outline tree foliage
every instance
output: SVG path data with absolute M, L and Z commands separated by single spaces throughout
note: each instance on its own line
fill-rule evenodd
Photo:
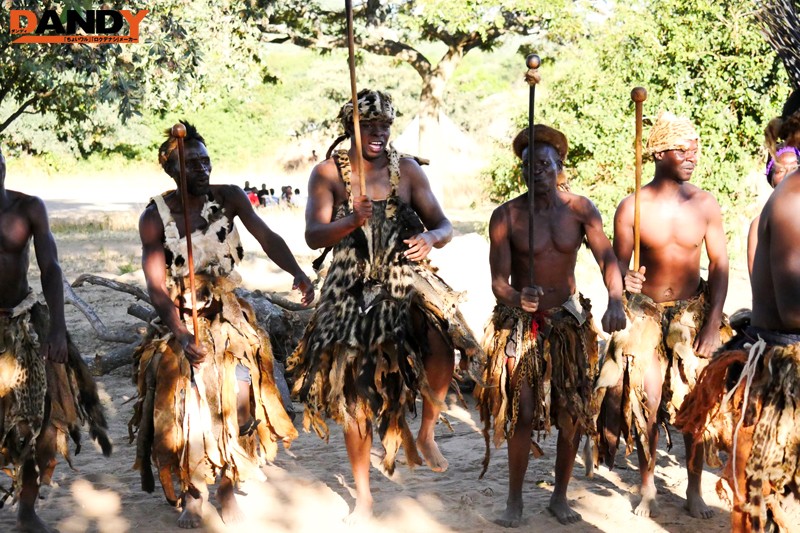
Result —
M 426 128 L 433 135 L 442 108 L 448 83 L 466 54 L 475 49 L 493 50 L 509 35 L 544 36 L 549 29 L 553 38 L 564 36 L 574 29 L 574 24 L 562 23 L 565 19 L 575 22 L 569 16 L 573 2 L 566 0 L 501 0 L 490 2 L 479 0 L 404 0 L 391 2 L 366 0 L 354 6 L 354 31 L 357 49 L 409 63 L 421 78 L 419 115 L 421 120 L 421 147 L 433 140 L 432 135 L 425 139 Z M 290 42 L 324 52 L 347 46 L 344 14 L 341 4 L 317 0 L 290 0 L 273 4 L 269 11 L 269 23 L 263 28 L 274 42 Z
M 633 160 L 634 115 L 630 92 L 634 86 L 644 86 L 649 94 L 644 104 L 645 118 L 653 120 L 660 109 L 691 117 L 699 129 L 702 152 L 693 182 L 714 193 L 731 221 L 733 206 L 743 207 L 749 193 L 741 184 L 743 178 L 755 169 L 762 158 L 763 128 L 779 109 L 788 91 L 785 72 L 752 19 L 753 4 L 728 0 L 699 0 L 689 3 L 679 0 L 637 0 L 615 4 L 611 15 L 575 46 L 564 48 L 545 65 L 542 85 L 545 98 L 537 107 L 537 120 L 553 124 L 566 133 L 571 144 L 567 167 L 575 186 L 597 203 L 608 223 L 618 203 L 633 187 Z M 519 192 L 516 163 L 508 158 L 496 164 L 492 195 L 501 200 Z M 645 184 L 652 173 L 652 166 L 646 164 L 643 177 Z M 527 118 L 520 117 L 519 126 L 524 128 Z
M 140 43 L 113 45 L 10 44 L 17 37 L 0 31 L 0 135 L 22 116 L 39 115 L 32 123 L 56 132 L 60 140 L 74 139 L 77 147 L 84 155 L 97 147 L 95 141 L 118 126 L 118 120 L 107 108 L 112 105 L 123 122 L 134 116 L 153 112 L 162 114 L 180 107 L 188 101 L 196 105 L 223 95 L 231 87 L 249 81 L 269 80 L 260 44 L 261 33 L 251 19 L 259 15 L 231 0 L 165 0 L 155 3 L 138 0 L 123 6 L 134 12 L 143 9 L 151 10 L 140 25 Z M 3 2 L 0 6 L 0 21 L 9 22 L 9 3 L 15 9 L 28 9 L 40 15 L 45 9 L 54 9 L 65 15 L 67 10 L 99 9 L 98 3 L 86 0 L 65 0 L 61 2 L 43 1 Z M 6 133 L 11 143 L 23 146 L 30 141 L 29 133 L 18 128 Z

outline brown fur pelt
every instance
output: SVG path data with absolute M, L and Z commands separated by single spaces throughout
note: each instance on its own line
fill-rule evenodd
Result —
M 594 434 L 594 411 L 592 402 L 592 384 L 596 375 L 598 361 L 597 334 L 593 327 L 589 300 L 580 296 L 580 303 L 585 312 L 583 325 L 564 307 L 556 307 L 534 316 L 519 309 L 498 304 L 486 329 L 484 345 L 488 358 L 481 383 L 477 385 L 475 393 L 484 427 L 486 451 L 482 476 L 488 467 L 490 454 L 490 439 L 497 446 L 513 435 L 518 420 L 520 391 L 523 381 L 532 389 L 534 432 L 549 432 L 552 423 L 560 429 L 572 421 L 582 433 Z M 507 363 L 509 343 L 517 359 L 512 376 L 508 376 Z M 532 330 L 534 318 L 538 325 L 538 334 L 534 337 Z M 489 435 L 493 425 L 493 438 Z
M 790 531 L 793 526 L 785 522 L 781 504 L 784 498 L 790 495 L 800 499 L 800 395 L 800 343 L 788 346 L 774 346 L 765 353 L 761 373 L 754 382 L 747 408 L 749 412 L 756 405 L 755 427 L 752 438 L 752 446 L 745 469 L 746 477 L 747 504 L 744 509 L 750 516 L 755 531 Z
M 211 298 L 221 303 L 221 311 L 215 315 L 199 318 L 200 337 L 208 355 L 199 368 L 193 369 L 184 356 L 176 338 L 157 322 L 134 353 L 134 381 L 138 390 L 138 398 L 129 427 L 129 439 L 137 441 L 137 455 L 134 467 L 140 471 L 143 491 L 153 492 L 154 484 L 151 459 L 155 464 L 167 500 L 174 505 L 178 498 L 173 479 L 178 478 L 181 492 L 191 485 L 212 483 L 221 472 L 233 480 L 262 477 L 259 467 L 275 457 L 280 440 L 287 447 L 298 434 L 285 411 L 273 375 L 273 357 L 268 335 L 257 325 L 255 311 L 245 300 L 237 298 L 233 291 L 235 284 L 227 277 L 204 283 L 212 290 Z M 237 415 L 237 387 L 236 368 L 239 363 L 248 369 L 251 379 L 251 411 L 253 418 L 260 422 L 251 436 L 240 437 Z
M 694 352 L 693 344 L 710 308 L 708 284 L 703 281 L 699 294 L 688 300 L 659 304 L 642 294 L 629 295 L 626 307 L 628 323 L 625 329 L 612 335 L 595 388 L 595 402 L 601 406 L 597 422 L 597 452 L 609 467 L 613 466 L 618 437 L 622 436 L 626 442 L 626 455 L 633 451 L 635 434 L 649 464 L 652 460 L 647 439 L 647 420 L 653 415 L 647 405 L 647 395 L 644 389 L 644 377 L 655 359 L 660 366 L 659 371 L 664 378 L 660 405 L 656 414 L 658 423 L 673 422 L 687 394 L 695 387 L 698 377 L 709 361 Z M 720 342 L 726 342 L 733 336 L 727 317 L 723 317 L 720 332 Z M 616 394 L 606 396 L 607 389 L 614 389 Z
M 112 445 L 107 435 L 107 424 L 94 381 L 77 348 L 67 335 L 68 360 L 64 365 L 43 360 L 39 354 L 40 340 L 47 338 L 49 331 L 49 314 L 46 306 L 40 303 L 31 295 L 24 307 L 18 307 L 17 316 L 0 316 L 0 466 L 12 465 L 11 471 L 17 488 L 21 487 L 20 467 L 26 460 L 35 456 L 37 436 L 49 425 L 56 429 L 56 449 L 71 467 L 69 439 L 74 441 L 76 454 L 81 452 L 81 426 L 85 423 L 89 425 L 90 436 L 99 443 L 104 455 L 110 456 Z M 40 473 L 40 484 L 50 484 L 52 469 Z
M 747 361 L 748 354 L 745 350 L 732 349 L 718 352 L 701 373 L 696 386 L 687 396 L 674 422 L 675 427 L 682 432 L 691 434 L 697 442 L 703 441 L 706 461 L 712 467 L 722 466 L 716 451 L 721 448 L 729 453 L 732 446 L 733 421 L 741 411 L 742 396 L 741 391 L 726 405 L 721 405 L 731 379 L 738 379 L 738 373 Z
M 738 383 L 750 355 L 747 351 L 731 346 L 730 350 L 719 352 L 702 373 L 698 385 L 687 397 L 676 422 L 683 430 L 703 439 L 706 461 L 712 466 L 720 465 L 718 451 L 724 451 L 728 456 L 717 489 L 721 499 L 729 501 L 733 506 L 732 523 L 736 531 L 793 531 L 791 524 L 787 523 L 782 505 L 784 498 L 790 495 L 800 496 L 800 425 L 800 344 L 767 347 L 753 369 L 752 384 L 745 403 L 745 377 L 730 398 L 727 393 Z M 723 479 L 732 494 L 732 502 L 721 483 Z

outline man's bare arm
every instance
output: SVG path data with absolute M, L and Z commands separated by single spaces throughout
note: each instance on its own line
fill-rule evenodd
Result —
M 452 224 L 446 216 L 431 189 L 429 180 L 421 167 L 414 159 L 405 158 L 400 161 L 401 174 L 409 179 L 411 186 L 411 202 L 413 209 L 417 212 L 426 228 L 426 232 L 432 239 L 432 247 L 441 248 L 451 240 L 453 231 Z
M 581 208 L 584 232 L 590 248 L 601 270 L 606 288 L 609 296 L 609 304 L 602 320 L 604 330 L 608 332 L 618 331 L 625 327 L 626 319 L 622 302 L 623 283 L 618 261 L 611 244 L 603 230 L 602 217 L 594 204 L 587 199 L 581 198 Z
M 705 240 L 706 248 L 709 259 L 709 283 L 711 303 L 710 311 L 706 321 L 711 321 L 719 327 L 722 317 L 725 300 L 727 295 L 729 276 L 729 266 L 726 245 L 726 240 L 722 220 L 721 210 L 715 199 L 709 193 L 704 211 L 710 215 Z
M 630 267 L 634 244 L 633 217 L 633 203 L 630 197 L 626 197 L 619 205 L 615 213 L 614 222 L 613 250 L 618 261 L 621 274 L 624 276 Z
M 332 160 L 327 160 L 314 167 L 310 177 L 308 187 L 308 201 L 306 207 L 306 225 L 305 236 L 308 247 L 316 249 L 334 246 L 353 231 L 362 225 L 365 220 L 361 211 L 352 213 L 338 220 L 333 221 L 334 207 L 334 195 L 333 186 L 334 180 L 338 178 L 338 172 Z M 371 216 L 371 203 L 369 203 L 369 210 Z M 363 197 L 359 197 L 363 205 Z
M 30 197 L 27 201 L 37 262 L 40 270 L 43 293 L 48 306 L 50 321 L 50 329 L 48 338 L 42 345 L 43 356 L 57 363 L 64 363 L 67 359 L 66 328 L 64 314 L 64 292 L 62 272 L 58 262 L 57 249 L 53 236 L 50 230 L 47 212 L 42 200 L 36 197 Z
M 747 244 L 747 258 L 748 274 L 752 280 L 753 263 L 755 255 L 755 251 L 758 240 L 758 224 L 761 216 L 757 216 L 751 223 L 748 233 Z
M 169 296 L 166 286 L 166 261 L 162 239 L 164 232 L 163 223 L 155 207 L 150 205 L 142 214 L 139 221 L 139 231 L 142 244 L 142 267 L 151 301 L 162 322 L 166 326 L 178 337 L 188 334 L 188 331 L 181 320 L 175 304 Z
M 490 246 L 490 253 L 489 257 L 492 282 L 492 291 L 499 302 L 510 307 L 521 307 L 521 293 L 509 284 L 512 257 L 511 250 L 509 217 L 507 212 L 508 206 L 501 206 L 492 213 L 489 226 Z
M 295 288 L 301 288 L 303 292 L 303 303 L 310 303 L 314 297 L 312 284 L 300 267 L 285 241 L 282 237 L 270 229 L 266 223 L 257 215 L 243 190 L 237 186 L 226 186 L 222 189 L 225 196 L 225 206 L 234 216 L 238 216 L 247 230 L 254 236 L 268 257 L 283 270 L 293 276 Z
M 195 338 L 188 330 L 182 321 L 177 308 L 167 292 L 166 285 L 166 260 L 162 240 L 164 233 L 163 223 L 155 206 L 151 205 L 146 208 L 140 218 L 139 225 L 140 238 L 142 243 L 142 266 L 151 302 L 165 326 L 169 328 L 181 345 L 185 355 L 191 364 L 197 365 L 203 361 L 205 354 L 203 349 L 196 344 Z

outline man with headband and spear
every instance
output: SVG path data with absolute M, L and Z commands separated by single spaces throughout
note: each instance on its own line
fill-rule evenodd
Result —
M 655 161 L 654 179 L 641 189 L 641 233 L 635 236 L 634 194 L 627 197 L 619 204 L 614 221 L 614 248 L 625 276 L 629 327 L 612 336 L 596 388 L 602 406 L 598 421 L 599 452 L 609 467 L 613 466 L 619 435 L 624 435 L 629 453 L 636 439 L 641 478 L 640 501 L 634 511 L 638 516 L 655 516 L 658 512 L 654 474 L 659 424 L 671 423 L 687 394 L 695 385 L 700 371 L 707 365 L 714 350 L 732 334 L 722 311 L 728 284 L 728 260 L 720 207 L 712 195 L 689 183 L 698 160 L 699 138 L 691 120 L 663 111 L 651 129 L 646 148 Z M 695 518 L 708 518 L 713 514 L 702 499 L 701 480 L 703 453 L 691 458 L 692 435 L 685 435 L 688 477 L 687 510 Z M 641 266 L 638 271 L 628 269 L 637 237 L 641 243 Z M 700 276 L 700 261 L 703 242 L 709 259 L 709 278 L 707 282 Z
M 234 270 L 244 254 L 234 220 L 238 217 L 270 259 L 293 277 L 293 286 L 301 291 L 305 305 L 315 298 L 311 281 L 301 270 L 283 239 L 271 230 L 254 211 L 245 193 L 235 185 L 210 185 L 211 161 L 203 138 L 192 125 L 183 122 L 171 130 L 159 150 L 159 163 L 179 188 L 154 197 L 141 216 L 139 228 L 142 245 L 142 263 L 149 295 L 159 316 L 134 354 L 134 380 L 140 393 L 130 425 L 132 436 L 138 431 L 136 468 L 140 470 L 143 490 L 150 492 L 155 488 L 150 460 L 154 461 L 167 500 L 174 505 L 178 500 L 172 476 L 178 476 L 183 509 L 177 524 L 184 529 L 201 526 L 202 506 L 208 495 L 207 484 L 222 476 L 217 493 L 225 523 L 237 522 L 241 514 L 233 494 L 235 483 L 241 479 L 264 477 L 258 467 L 275 457 L 279 441 L 287 445 L 298 435 L 284 408 L 273 377 L 273 358 L 268 335 L 258 325 L 252 306 L 233 292 L 242 280 Z M 198 316 L 190 330 L 185 322 L 194 314 Z M 185 155 L 179 143 L 185 134 Z M 180 182 L 185 172 L 185 188 Z
M 485 429 L 487 447 L 484 473 L 489 463 L 489 432 L 493 420 L 495 446 L 508 439 L 509 469 L 509 491 L 506 510 L 495 522 L 506 527 L 518 527 L 522 522 L 522 487 L 531 449 L 539 450 L 533 435 L 549 431 L 552 423 L 559 429 L 555 467 L 555 487 L 547 509 L 563 524 L 581 521 L 581 516 L 570 508 L 566 493 L 581 435 L 594 432 L 594 414 L 591 407 L 592 387 L 598 364 L 597 335 L 593 327 L 590 302 L 577 291 L 574 269 L 581 244 L 585 239 L 600 267 L 609 296 L 608 305 L 602 320 L 603 329 L 609 333 L 625 328 L 625 315 L 622 303 L 622 277 L 610 242 L 604 233 L 601 215 L 590 199 L 559 189 L 558 184 L 568 150 L 567 138 L 556 129 L 537 123 L 533 128 L 532 173 L 528 173 L 529 129 L 520 131 L 513 142 L 514 152 L 521 160 L 530 191 L 505 203 L 493 212 L 489 225 L 492 286 L 497 302 L 486 336 L 487 363 L 483 383 L 476 392 Z M 533 211 L 533 239 L 529 228 L 531 216 L 531 202 Z
M 389 94 L 364 88 L 356 96 L 362 146 L 360 155 L 354 141 L 348 150 L 332 151 L 341 140 L 354 137 L 354 107 L 351 101 L 342 106 L 339 117 L 344 132 L 310 174 L 305 236 L 309 247 L 334 250 L 316 312 L 289 364 L 295 376 L 295 391 L 306 405 L 304 424 L 325 438 L 329 432 L 324 418 L 331 417 L 344 428 L 346 446 L 356 484 L 356 506 L 349 520 L 359 520 L 373 514 L 369 480 L 370 454 L 374 424 L 385 450 L 383 466 L 390 474 L 394 471 L 396 455 L 402 444 L 409 465 L 422 464 L 418 451 L 432 470 L 442 472 L 449 466 L 434 440 L 434 429 L 454 371 L 454 348 L 459 348 L 466 357 L 472 357 L 479 349 L 456 307 L 459 298 L 433 272 L 426 259 L 433 247 L 442 248 L 452 237 L 452 227 L 431 190 L 429 181 L 416 158 L 399 154 L 389 142 L 395 111 Z M 422 422 L 415 443 L 405 416 L 415 410 L 415 399 L 419 393 L 423 398 Z M 352 161 L 363 156 L 362 189 Z

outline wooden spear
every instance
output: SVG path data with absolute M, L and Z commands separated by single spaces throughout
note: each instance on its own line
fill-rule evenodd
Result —
M 634 259 L 633 270 L 638 272 L 640 265 L 640 195 L 642 171 L 642 133 L 643 111 L 643 103 L 647 97 L 647 92 L 645 88 L 641 87 L 635 87 L 631 93 L 631 98 L 635 104 L 635 180 L 634 203 L 634 248 L 633 253 Z
M 541 61 L 539 56 L 535 54 L 529 54 L 526 59 L 527 72 L 525 78 L 529 86 L 528 140 L 527 157 L 528 174 L 527 178 L 528 192 L 529 222 L 529 286 L 534 286 L 534 193 L 533 189 L 534 143 L 534 119 L 535 91 L 536 85 L 541 79 L 538 71 Z
M 187 263 L 189 271 L 189 285 L 191 300 L 192 321 L 194 330 L 195 344 L 199 343 L 199 326 L 196 305 L 196 292 L 193 257 L 191 235 L 191 225 L 187 208 L 188 199 L 184 138 L 186 135 L 186 127 L 181 123 L 177 123 L 172 127 L 171 134 L 177 139 L 179 159 L 180 181 L 179 186 L 183 213 L 185 234 L 187 249 Z
M 347 26 L 348 48 L 349 56 L 348 60 L 352 100 L 353 104 L 353 119 L 354 139 L 356 150 L 356 166 L 359 178 L 360 191 L 360 195 L 367 196 L 365 178 L 363 167 L 363 160 L 358 101 L 356 81 L 355 60 L 355 52 L 353 22 L 352 0 L 345 0 L 345 5 L 347 20 Z

